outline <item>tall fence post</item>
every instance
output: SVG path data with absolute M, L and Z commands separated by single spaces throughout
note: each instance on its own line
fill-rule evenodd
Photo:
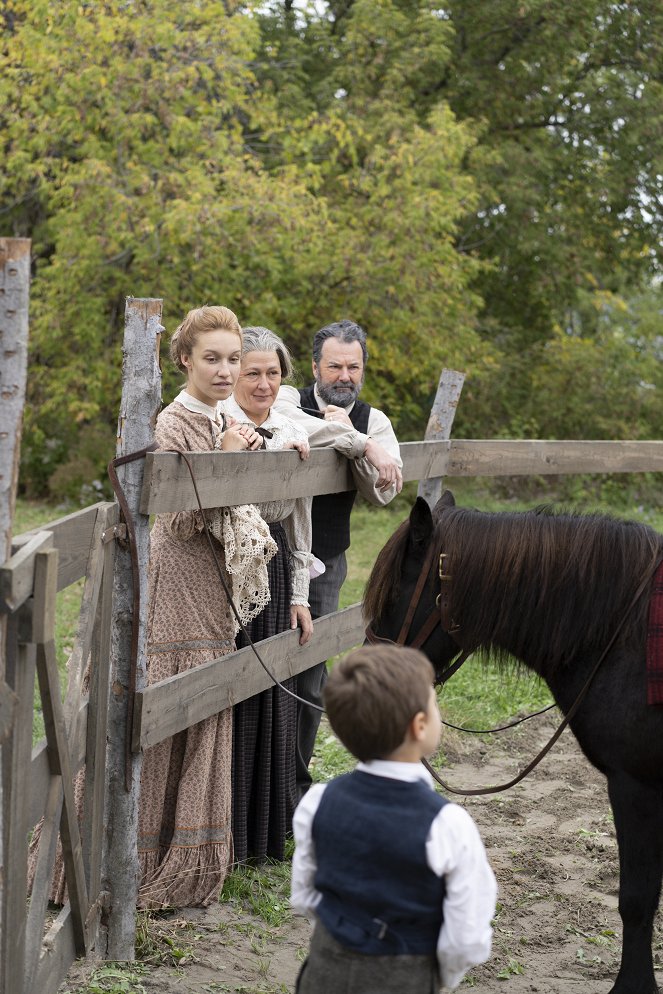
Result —
M 149 553 L 149 517 L 139 512 L 144 465 L 144 458 L 118 467 L 118 476 L 134 525 L 139 575 L 140 607 L 139 618 L 134 613 L 131 554 L 126 542 L 120 541 L 114 563 L 111 626 L 111 685 L 108 716 L 107 789 L 108 806 L 102 874 L 103 888 L 109 895 L 103 923 L 107 926 L 105 957 L 114 960 L 134 959 L 136 900 L 139 881 L 137 847 L 138 802 L 142 757 L 129 752 L 132 699 L 132 665 L 136 666 L 135 688 L 144 687 L 147 604 L 147 569 Z M 159 361 L 162 303 L 159 299 L 126 298 L 123 354 L 123 382 L 116 455 L 121 458 L 153 443 L 156 417 L 160 406 L 161 380 Z M 132 662 L 132 625 L 138 625 L 138 658 Z
M 425 434 L 425 440 L 448 440 L 450 436 L 455 414 L 466 374 L 445 368 L 442 371 Z M 418 495 L 424 498 L 432 509 L 441 495 L 443 477 L 421 480 L 418 487 Z
M 0 537 L 0 563 L 11 557 L 12 527 L 17 488 L 23 413 L 26 387 L 29 315 L 30 258 L 31 240 L 22 238 L 0 238 Z M 7 617 L 0 609 L 0 750 L 11 728 L 14 710 L 15 695 L 5 681 L 7 638 Z M 5 915 L 5 796 L 3 788 L 5 781 L 5 756 L 0 763 L 0 961 L 4 960 L 4 941 L 10 941 Z

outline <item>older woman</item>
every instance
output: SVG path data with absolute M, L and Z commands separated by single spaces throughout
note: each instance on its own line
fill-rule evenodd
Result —
M 296 797 L 295 757 L 297 708 L 295 699 L 276 686 L 237 705 L 234 710 L 233 755 L 233 835 L 235 860 L 272 858 L 283 859 L 286 834 L 290 832 Z M 311 539 L 310 498 L 272 500 L 257 506 L 280 550 L 268 565 L 271 598 L 269 604 L 247 627 L 252 639 L 258 641 L 286 630 L 301 628 L 300 644 L 306 643 L 312 635 L 313 628 L 308 602 L 308 592 Z M 297 448 L 302 458 L 308 457 L 309 448 L 305 432 L 286 417 L 273 411 L 272 407 L 283 378 L 292 375 L 292 363 L 286 347 L 277 335 L 264 327 L 243 328 L 241 371 L 232 398 L 219 405 L 229 423 L 255 430 L 264 435 L 264 448 L 271 449 Z M 287 689 L 296 690 L 296 678 L 284 682 Z M 241 632 L 237 638 L 238 647 L 247 643 Z

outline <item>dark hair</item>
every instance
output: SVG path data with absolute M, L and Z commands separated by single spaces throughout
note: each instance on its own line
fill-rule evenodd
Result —
M 361 761 L 383 758 L 403 744 L 409 724 L 418 712 L 428 710 L 430 692 L 434 677 L 433 667 L 425 655 L 418 650 L 389 644 L 363 647 L 351 653 L 333 667 L 324 692 L 324 702 L 329 722 L 333 730 L 345 747 Z
M 170 357 L 177 367 L 183 372 L 188 372 L 182 360 L 184 356 L 190 356 L 193 348 L 200 335 L 210 331 L 225 330 L 237 334 L 241 346 L 242 338 L 242 331 L 236 315 L 226 306 L 205 305 L 197 308 L 190 310 L 173 334 L 170 343 Z
M 326 340 L 333 337 L 344 343 L 358 341 L 361 345 L 364 367 L 368 359 L 365 333 L 361 326 L 350 320 L 345 319 L 325 326 L 316 332 L 313 341 L 313 361 L 319 366 L 321 358 L 323 345 Z
M 243 356 L 252 351 L 269 352 L 274 351 L 277 355 L 283 380 L 292 378 L 294 370 L 290 353 L 281 338 L 272 331 L 263 326 L 247 326 L 242 329 L 243 339 L 242 352 Z

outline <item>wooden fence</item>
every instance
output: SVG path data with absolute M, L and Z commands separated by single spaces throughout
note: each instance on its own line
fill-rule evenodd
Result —
M 271 681 L 248 648 L 147 688 L 144 684 L 144 630 L 139 640 L 139 666 L 134 694 L 126 671 L 131 625 L 144 622 L 132 616 L 131 578 L 125 532 L 115 503 L 100 503 L 14 540 L 12 555 L 0 569 L 0 611 L 7 620 L 6 681 L 18 700 L 9 739 L 3 747 L 3 825 L 5 849 L 0 994 L 48 994 L 57 990 L 75 957 L 93 952 L 113 959 L 132 958 L 134 936 L 137 792 L 141 750 L 269 686 Z M 410 442 L 401 446 L 405 480 L 430 480 L 438 477 L 663 471 L 663 442 L 441 441 Z M 348 490 L 353 484 L 347 462 L 332 451 L 315 451 L 305 463 L 294 452 L 208 453 L 191 456 L 203 507 Z M 123 478 L 136 524 L 141 589 L 145 589 L 149 514 L 197 507 L 188 469 L 176 454 L 153 453 L 128 467 Z M 300 648 L 297 632 L 286 632 L 261 643 L 261 654 L 276 679 L 283 680 L 362 641 L 364 628 L 359 604 L 316 621 L 313 641 Z M 78 633 L 69 666 L 69 686 L 62 704 L 55 669 L 54 610 L 56 592 L 85 576 Z M 142 361 L 135 361 L 125 337 L 125 364 L 134 370 L 152 369 L 158 350 L 160 307 L 152 301 L 128 303 L 127 328 L 133 321 L 144 335 Z M 134 387 L 148 407 L 139 414 L 128 387 L 120 419 L 120 451 L 129 452 L 149 441 L 153 416 L 145 399 L 146 380 L 137 374 Z M 58 825 L 64 854 L 69 900 L 46 930 L 47 903 Z M 27 838 L 42 817 L 40 854 L 31 899 L 27 900 Z M 38 674 L 47 739 L 31 751 L 34 671 Z M 85 807 L 79 831 L 73 785 L 78 771 L 78 787 L 84 782 Z M 134 417 L 144 435 L 139 439 L 127 428 Z M 89 662 L 90 685 L 83 687 L 83 674 Z M 130 763 L 126 764 L 125 743 L 130 742 Z

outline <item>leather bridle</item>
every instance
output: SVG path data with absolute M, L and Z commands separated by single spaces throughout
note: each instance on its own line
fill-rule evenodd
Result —
M 455 634 L 461 630 L 450 616 L 450 587 L 451 575 L 445 571 L 445 561 L 448 556 L 444 553 L 437 554 L 432 546 L 427 553 L 409 602 L 407 610 L 398 635 L 393 644 L 419 649 L 423 646 L 438 626 L 458 644 L 459 652 L 436 679 L 437 684 L 444 684 L 460 667 L 472 653 L 473 649 L 465 650 L 458 642 Z M 437 558 L 437 572 L 440 582 L 440 591 L 437 595 L 434 608 L 416 634 L 412 641 L 407 641 L 421 596 L 426 585 L 430 581 L 432 571 Z M 366 640 L 371 644 L 376 644 L 393 641 L 377 635 L 370 624 L 365 629 Z

